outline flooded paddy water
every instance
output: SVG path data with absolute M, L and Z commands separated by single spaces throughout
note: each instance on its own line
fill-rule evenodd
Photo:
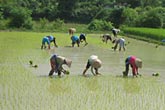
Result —
M 58 48 L 52 49 L 49 51 L 41 50 L 38 48 L 34 48 L 31 46 L 39 46 L 34 44 L 37 42 L 32 42 L 32 44 L 28 45 L 29 42 L 20 44 L 19 48 L 15 46 L 17 45 L 16 41 L 12 40 L 12 45 L 8 44 L 5 44 L 0 47 L 1 51 L 3 47 L 7 49 L 1 53 L 0 66 L 0 110 L 164 110 L 165 106 L 165 82 L 165 69 L 164 71 L 165 63 L 165 47 L 161 46 L 160 45 L 157 49 L 155 44 L 148 43 L 132 39 L 126 38 L 126 42 L 129 41 L 130 43 L 125 47 L 127 48 L 125 52 L 113 51 L 111 47 L 107 48 L 100 47 L 96 45 L 90 44 L 84 47 L 83 48 L 82 44 L 80 48 L 76 47 L 72 48 L 68 46 L 62 46 Z M 70 70 L 70 75 L 60 78 L 56 77 L 50 78 L 48 77 L 48 73 L 50 69 L 49 58 L 54 53 L 67 57 L 72 59 L 73 63 L 71 68 L 64 67 Z M 142 74 L 142 77 L 136 78 L 128 77 L 130 78 L 116 77 L 122 75 L 122 72 L 125 68 L 124 64 L 125 58 L 130 55 L 135 55 L 143 60 L 143 68 L 138 71 Z M 82 72 L 86 65 L 88 57 L 93 54 L 97 55 L 102 60 L 103 64 L 99 71 L 102 73 L 102 76 L 96 77 L 92 76 L 90 69 L 86 72 L 91 76 L 86 78 L 81 76 Z M 29 65 L 29 60 L 33 60 L 33 63 L 38 65 L 38 68 L 34 68 Z M 157 72 L 161 75 L 157 77 L 153 77 L 152 74 Z M 130 75 L 132 75 L 130 68 Z M 22 49 L 23 47 L 28 49 Z M 18 49 L 13 48 L 15 47 Z
M 96 46 L 90 44 L 85 47 L 82 46 L 80 47 L 75 46 L 74 48 L 68 46 L 66 47 L 61 47 L 47 51 L 50 55 L 50 56 L 54 54 L 54 53 L 60 55 L 64 56 L 68 58 L 72 59 L 73 63 L 72 62 L 72 66 L 70 69 L 64 66 L 66 68 L 70 70 L 72 76 L 73 75 L 81 75 L 83 70 L 85 67 L 88 59 L 90 55 L 97 55 L 102 62 L 102 66 L 99 71 L 104 75 L 110 75 L 114 76 L 118 75 L 122 75 L 122 71 L 126 70 L 125 69 L 125 60 L 128 56 L 133 55 L 137 56 L 138 57 L 143 60 L 143 65 L 142 69 L 139 69 L 140 74 L 144 75 L 145 76 L 152 76 L 153 73 L 160 73 L 160 75 L 162 78 L 162 80 L 165 79 L 165 53 L 165 48 L 164 46 L 160 46 L 157 48 L 156 49 L 156 44 L 153 44 L 145 42 L 140 41 L 133 39 L 126 38 L 126 45 L 127 43 L 126 50 L 127 51 L 120 51 L 111 49 L 111 46 L 108 47 L 110 48 L 104 48 Z M 44 65 L 40 68 L 44 70 L 42 71 L 41 72 L 39 68 L 38 75 L 43 74 L 48 75 L 45 73 L 48 73 L 50 68 L 48 64 Z M 90 68 L 87 72 L 87 74 L 91 74 Z M 129 74 L 132 75 L 131 70 L 131 68 Z M 129 45 L 127 42 L 130 42 Z

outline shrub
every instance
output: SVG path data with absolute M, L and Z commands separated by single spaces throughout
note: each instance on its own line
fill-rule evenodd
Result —
M 25 28 L 30 29 L 32 28 L 33 24 L 32 24 L 31 11 L 25 8 L 19 7 L 15 8 L 13 8 L 10 12 L 10 17 L 11 19 L 9 23 L 9 26 L 12 27 L 20 28 L 21 27 Z
M 90 30 L 99 31 L 97 30 L 104 31 L 108 31 L 112 29 L 112 27 L 113 27 L 111 22 L 108 22 L 104 20 L 98 20 L 97 19 L 93 20 L 88 26 L 89 31 Z
M 138 13 L 133 9 L 130 8 L 126 8 L 123 10 L 122 17 L 124 21 L 123 22 L 124 25 L 131 26 L 135 26 L 135 22 L 138 15 Z
M 40 27 L 38 27 L 42 30 L 48 29 L 46 28 L 49 26 L 47 26 L 49 22 L 46 18 L 40 18 L 39 21 Z
M 55 20 L 52 24 L 53 24 L 53 28 L 56 29 L 62 28 L 63 24 L 64 26 L 64 22 L 65 21 L 59 19 Z
M 140 15 L 136 23 L 136 26 L 144 27 L 157 28 L 162 28 L 164 24 L 165 20 L 165 8 L 159 7 L 153 9 L 149 9 L 149 11 L 147 11 L 141 14 L 141 17 Z

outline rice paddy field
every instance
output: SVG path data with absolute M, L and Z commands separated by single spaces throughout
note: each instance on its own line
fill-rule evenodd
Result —
M 124 32 L 129 34 L 136 35 L 140 37 L 141 37 L 141 40 L 143 37 L 143 40 L 147 38 L 149 38 L 151 40 L 156 39 L 154 40 L 160 41 L 164 39 L 165 39 L 165 30 L 163 29 L 148 28 L 142 28 L 128 27 L 129 28 L 124 28 Z
M 79 48 L 75 45 L 74 49 L 71 46 L 70 36 L 66 33 L 46 33 L 24 32 L 0 32 L 0 110 L 165 110 L 165 73 L 165 46 L 157 46 L 153 44 L 124 37 L 126 41 L 126 51 L 114 51 L 111 49 L 112 45 L 109 41 L 107 45 L 101 41 L 99 34 L 88 34 L 87 37 L 88 45 L 81 44 Z M 66 75 L 60 78 L 55 74 L 53 78 L 47 77 L 50 70 L 49 58 L 55 53 L 70 58 L 73 62 L 71 68 L 63 67 L 70 71 L 70 75 Z M 124 64 L 125 58 L 130 55 L 135 55 L 143 60 L 143 68 L 139 70 L 141 77 L 135 78 L 131 77 L 131 69 L 130 67 L 129 78 L 122 78 L 122 71 L 125 69 Z M 86 65 L 88 57 L 93 54 L 97 55 L 102 60 L 103 64 L 99 71 L 103 75 L 99 76 L 92 76 L 92 75 L 89 69 L 87 72 L 88 77 L 83 77 L 81 74 Z M 54 35 L 58 44 L 58 48 L 54 48 L 52 45 L 50 50 L 40 50 L 41 42 L 43 37 L 50 34 Z M 35 68 L 29 65 L 30 60 L 39 67 Z M 159 77 L 152 76 L 153 73 L 159 73 Z

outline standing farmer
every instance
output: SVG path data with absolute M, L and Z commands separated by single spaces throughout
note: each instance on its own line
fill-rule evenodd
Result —
M 49 50 L 50 48 L 50 43 L 53 42 L 55 47 L 58 47 L 56 43 L 56 38 L 54 36 L 50 35 L 51 36 L 45 36 L 42 40 L 41 50 L 42 49 L 44 48 L 45 50 L 46 46 L 45 43 L 47 43 L 48 47 Z
M 136 78 L 138 74 L 139 76 L 138 68 L 142 68 L 142 60 L 138 58 L 137 58 L 134 56 L 130 56 L 126 58 L 125 63 L 125 71 L 123 71 L 123 76 L 128 76 L 129 68 L 129 64 L 131 66 L 132 70 L 133 77 L 134 76 L 136 76 Z
M 91 71 L 94 76 L 97 75 L 101 75 L 98 71 L 99 68 L 101 67 L 102 63 L 100 59 L 97 58 L 99 57 L 95 55 L 91 55 L 87 62 L 86 67 L 83 72 L 83 76 L 87 76 L 85 74 L 87 70 L 91 67 Z M 93 67 L 95 70 L 95 74 L 93 71 Z
M 54 54 L 50 59 L 51 69 L 49 73 L 49 76 L 52 76 L 54 72 L 59 74 L 57 75 L 60 77 L 61 76 L 61 72 L 64 72 L 62 73 L 67 74 L 67 71 L 61 66 L 66 65 L 70 68 L 72 63 L 72 61 L 62 56 L 61 56 Z

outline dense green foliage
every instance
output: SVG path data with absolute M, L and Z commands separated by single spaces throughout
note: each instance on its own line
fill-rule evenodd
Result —
M 49 22 L 53 22 L 59 19 L 65 22 L 84 23 L 88 24 L 92 22 L 92 21 L 96 19 L 101 20 L 105 20 L 106 22 L 110 22 L 112 23 L 114 27 L 119 27 L 122 25 L 132 26 L 145 27 L 160 28 L 165 27 L 165 7 L 164 9 L 165 4 L 164 0 L 109 0 L 73 0 L 69 1 L 63 0 L 1 0 L 0 3 L 0 14 L 1 24 L 0 22 L 1 29 L 4 29 L 14 27 L 19 28 L 34 29 L 33 24 L 35 22 L 40 23 L 41 19 L 45 19 Z
M 89 30 L 93 30 L 98 31 L 99 30 L 104 31 L 107 30 L 105 31 L 110 31 L 113 27 L 111 22 L 107 22 L 103 20 L 94 20 L 89 24 L 88 28 Z

